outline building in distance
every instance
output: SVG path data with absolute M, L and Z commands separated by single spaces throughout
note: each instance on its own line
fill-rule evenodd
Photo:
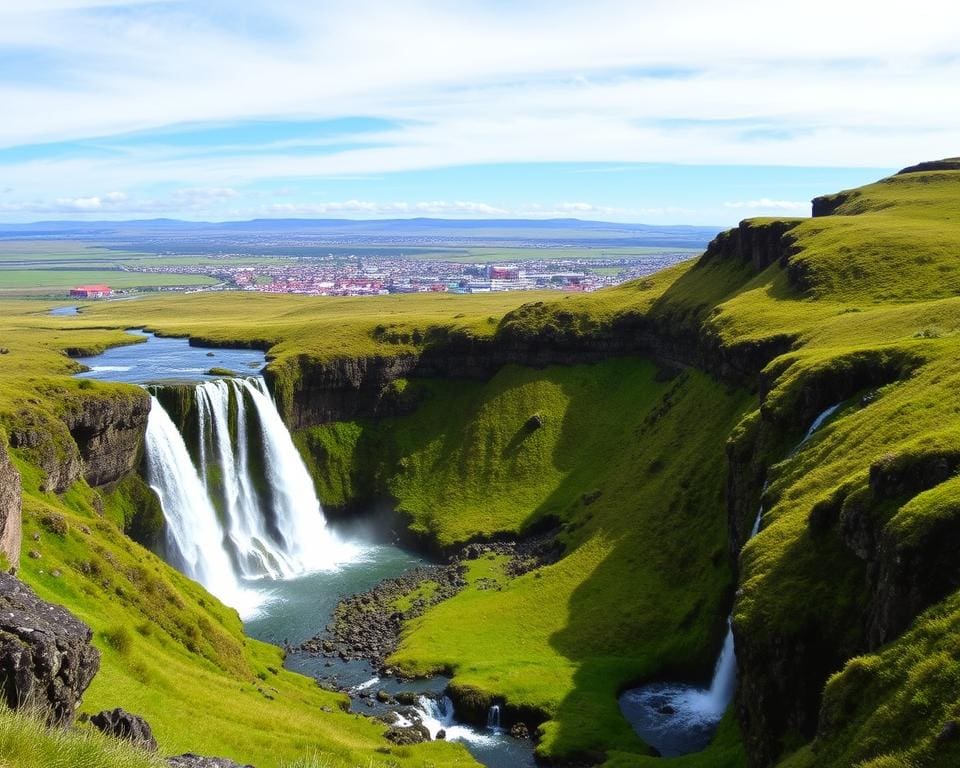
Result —
M 109 286 L 100 284 L 88 285 L 75 287 L 70 290 L 70 297 L 75 298 L 94 299 L 106 298 L 112 296 L 112 290 Z

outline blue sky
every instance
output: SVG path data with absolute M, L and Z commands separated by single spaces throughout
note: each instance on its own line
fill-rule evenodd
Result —
M 170 216 L 210 220 L 276 216 L 385 217 L 575 217 L 611 220 L 726 225 L 751 215 L 806 215 L 812 196 L 868 182 L 915 161 L 960 154 L 960 11 L 954 3 L 924 0 L 890 10 L 876 3 L 807 1 L 801 13 L 770 2 L 685 0 L 562 2 L 373 2 L 62 0 L 0 1 L 0 221 Z

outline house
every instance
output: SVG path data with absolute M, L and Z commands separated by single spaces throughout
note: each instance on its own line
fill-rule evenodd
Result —
M 78 286 L 70 290 L 70 297 L 74 298 L 95 299 L 106 298 L 112 295 L 112 291 L 110 287 L 106 285 L 99 284 L 95 285 Z

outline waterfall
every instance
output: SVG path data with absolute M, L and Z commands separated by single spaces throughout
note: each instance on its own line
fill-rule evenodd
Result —
M 436 739 L 439 732 L 443 730 L 445 739 L 449 741 L 460 741 L 475 745 L 487 745 L 496 743 L 497 737 L 476 729 L 470 726 L 458 723 L 455 719 L 454 705 L 450 697 L 444 696 L 440 699 L 428 696 L 421 696 L 417 701 L 415 711 L 422 725 L 427 728 L 432 739 Z
M 501 727 L 500 712 L 500 706 L 495 704 L 488 709 L 487 724 L 487 728 L 490 730 L 499 730 Z
M 657 749 L 665 757 L 679 756 L 704 749 L 709 743 L 716 727 L 733 697 L 736 685 L 736 656 L 731 614 L 727 621 L 727 630 L 720 654 L 715 665 L 710 687 L 705 689 L 685 684 L 669 683 L 655 683 L 626 691 L 621 698 L 621 709 L 642 738 Z M 816 417 L 802 439 L 789 455 L 794 455 L 842 404 L 838 403 L 829 407 Z M 764 511 L 762 504 L 756 517 L 748 540 L 757 534 L 761 528 Z
M 309 474 L 261 378 L 211 380 L 195 386 L 196 465 L 192 459 L 184 438 L 154 393 L 148 421 L 146 447 L 147 480 L 159 496 L 166 522 L 165 557 L 177 568 L 245 615 L 256 608 L 256 594 L 246 582 L 257 579 L 284 579 L 326 568 L 333 568 L 355 557 L 354 547 L 339 541 L 328 529 Z

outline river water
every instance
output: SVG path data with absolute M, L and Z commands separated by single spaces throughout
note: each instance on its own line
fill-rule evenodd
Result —
M 289 436 L 259 395 L 260 383 L 231 382 L 216 386 L 217 377 L 206 372 L 215 367 L 229 369 L 244 378 L 258 374 L 266 363 L 263 352 L 246 349 L 208 349 L 190 345 L 186 339 L 158 337 L 139 331 L 130 331 L 145 341 L 109 349 L 100 355 L 77 359 L 89 369 L 78 377 L 138 384 L 195 383 L 203 415 L 199 431 L 208 435 L 202 442 L 200 462 L 190 455 L 182 436 L 171 432 L 172 422 L 164 414 L 151 412 L 147 444 L 148 473 L 160 492 L 169 528 L 177 528 L 182 538 L 198 537 L 201 530 L 210 534 L 201 541 L 177 541 L 171 562 L 240 610 L 247 633 L 256 639 L 293 648 L 324 630 L 340 598 L 370 589 L 381 580 L 397 576 L 423 562 L 422 556 L 397 546 L 389 529 L 373 516 L 344 525 L 322 523 L 319 529 L 331 551 L 350 553 L 321 567 L 306 566 L 295 574 L 284 568 L 267 569 L 261 578 L 250 578 L 252 570 L 241 567 L 244 541 L 229 527 L 219 534 L 215 526 L 224 524 L 224 516 L 212 510 L 225 507 L 212 501 L 223 488 L 210 489 L 204 462 L 219 450 L 220 465 L 240 474 L 246 445 L 224 445 L 222 401 L 214 402 L 217 387 L 233 387 L 232 408 L 244 408 L 240 403 L 256 404 L 265 444 L 278 441 L 290 449 Z M 452 704 L 441 695 L 448 681 L 442 677 L 413 681 L 379 678 L 368 662 L 332 659 L 291 650 L 286 659 L 287 668 L 315 678 L 324 684 L 350 690 L 352 710 L 369 715 L 381 715 L 394 708 L 381 703 L 372 695 L 381 689 L 393 694 L 404 691 L 426 694 L 417 707 L 419 716 L 434 736 L 442 728 L 450 741 L 461 741 L 479 761 L 490 768 L 527 768 L 534 765 L 531 742 L 515 740 L 498 728 L 477 728 L 456 722 Z M 262 553 L 282 567 L 284 556 L 295 554 L 297 531 L 281 531 L 272 546 L 259 534 Z M 267 456 L 268 476 L 283 465 L 285 476 L 300 474 L 299 459 L 279 450 Z M 207 563 L 188 563 L 189 553 L 208 552 L 221 537 L 229 557 L 218 551 L 216 574 Z M 322 512 L 311 492 L 300 488 L 295 495 L 323 519 Z M 249 522 L 252 510 L 238 501 L 236 510 L 227 509 L 227 517 Z M 282 497 L 290 477 L 273 480 Z M 273 505 L 263 513 L 275 521 L 277 513 Z M 194 489 L 187 497 L 180 492 L 184 486 Z M 234 451 L 238 461 L 222 459 Z M 155 397 L 153 408 L 162 408 Z M 191 521 L 190 515 L 207 518 Z M 191 505 L 188 496 L 200 500 Z

